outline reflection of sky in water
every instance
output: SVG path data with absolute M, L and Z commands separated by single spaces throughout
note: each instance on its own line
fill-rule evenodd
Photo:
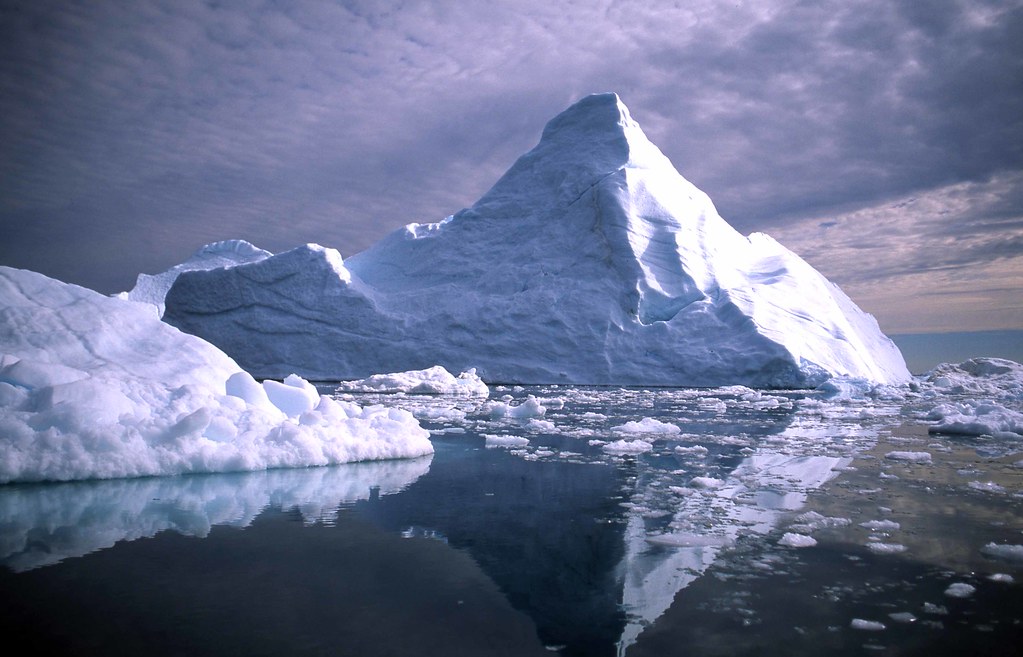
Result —
M 434 458 L 255 473 L 4 487 L 0 492 L 0 559 L 11 570 L 24 571 L 169 530 L 188 536 L 205 537 L 214 525 L 249 527 L 265 508 L 298 509 L 306 524 L 331 525 L 341 506 L 391 536 L 423 539 L 469 555 L 514 608 L 531 616 L 540 639 L 549 646 L 567 646 L 565 654 L 621 654 L 671 607 L 678 595 L 737 550 L 770 549 L 816 490 L 839 477 L 914 409 L 900 401 L 847 401 L 797 393 L 763 394 L 736 387 L 707 391 L 534 387 L 494 390 L 492 399 L 511 394 L 516 404 L 531 394 L 548 408 L 541 421 L 494 419 L 482 401 L 405 396 L 359 398 L 362 403 L 379 401 L 411 409 L 434 434 Z M 680 427 L 677 434 L 624 434 L 615 427 L 647 417 Z M 604 446 L 622 439 L 649 442 L 650 450 L 634 456 L 609 453 Z M 485 447 L 487 436 L 526 438 L 503 447 Z M 1005 445 L 986 443 L 984 454 L 1005 455 Z

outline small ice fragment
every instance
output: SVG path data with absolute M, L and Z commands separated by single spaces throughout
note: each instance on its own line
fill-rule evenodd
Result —
M 653 448 L 651 444 L 641 440 L 628 441 L 623 439 L 603 445 L 603 451 L 610 454 L 624 455 L 625 454 L 638 454 L 651 451 Z
M 893 451 L 885 454 L 885 458 L 891 460 L 904 461 L 921 464 L 929 464 L 933 461 L 930 453 L 926 452 L 904 451 Z
M 971 596 L 976 591 L 975 587 L 966 583 L 959 582 L 951 584 L 945 591 L 944 594 L 949 597 L 960 598 L 966 598 Z
M 1005 493 L 1005 488 L 994 482 L 988 481 L 989 482 L 971 481 L 967 485 L 973 489 L 985 492 L 1001 493 Z
M 924 612 L 928 614 L 939 615 L 948 615 L 948 608 L 942 605 L 937 605 L 929 602 L 925 602 L 923 606 Z
M 529 439 L 524 437 L 518 436 L 485 435 L 486 447 L 523 447 L 529 444 Z
M 720 487 L 725 484 L 722 480 L 710 477 L 694 477 L 690 482 L 691 486 L 696 488 L 711 489 L 715 489 Z
M 780 545 L 797 548 L 810 547 L 817 545 L 817 541 L 810 536 L 794 533 L 785 533 L 777 543 Z
M 988 576 L 987 580 L 994 582 L 1011 584 L 1014 583 L 1014 579 L 1012 575 L 1007 574 L 1003 573 L 995 573 Z
M 638 421 L 630 421 L 620 425 L 612 427 L 612 431 L 624 433 L 646 433 L 669 434 L 673 435 L 681 433 L 681 429 L 677 425 L 661 422 L 651 417 L 645 417 Z
M 895 612 L 888 615 L 893 621 L 901 623 L 912 623 L 916 621 L 917 617 L 910 612 Z
M 1023 561 L 1023 545 L 1005 544 L 997 544 L 992 542 L 987 544 L 980 549 L 981 553 L 987 556 L 992 557 L 1010 560 Z
M 853 629 L 868 631 L 882 631 L 886 629 L 886 626 L 880 622 L 857 618 L 854 618 L 849 625 Z
M 871 552 L 879 554 L 895 554 L 903 552 L 907 549 L 905 545 L 894 543 L 873 542 L 866 545 Z
M 887 520 L 873 520 L 861 523 L 859 525 L 873 531 L 894 531 L 900 529 L 900 525 L 898 522 Z
M 811 530 L 826 528 L 841 527 L 847 526 L 851 524 L 851 519 L 842 517 L 827 517 L 814 511 L 809 511 L 797 516 L 795 520 L 803 526 L 807 527 Z
M 729 539 L 725 537 L 683 533 L 670 533 L 647 537 L 646 541 L 654 545 L 673 547 L 719 547 L 729 544 Z

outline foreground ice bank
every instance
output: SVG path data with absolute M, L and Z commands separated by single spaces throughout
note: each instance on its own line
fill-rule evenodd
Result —
M 0 267 L 0 482 L 87 479 L 294 467 L 417 456 L 433 453 L 429 437 L 408 412 L 378 407 L 365 409 L 320 396 L 312 385 L 296 376 L 260 384 L 217 348 L 159 321 L 148 305 L 108 297 L 28 271 Z
M 766 235 L 741 236 L 719 216 L 709 198 L 682 177 L 645 135 L 615 94 L 586 97 L 548 123 L 537 147 L 523 156 L 476 204 L 437 224 L 410 224 L 344 263 L 336 251 L 313 245 L 233 268 L 181 273 L 166 297 L 166 321 L 212 341 L 257 375 L 278 376 L 295 370 L 309 378 L 344 379 L 438 365 L 455 372 L 474 367 L 486 381 L 546 383 L 786 387 L 814 386 L 835 375 L 891 384 L 910 379 L 898 349 L 848 297 L 805 262 Z

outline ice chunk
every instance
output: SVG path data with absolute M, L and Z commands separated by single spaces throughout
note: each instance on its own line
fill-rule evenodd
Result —
M 907 549 L 905 545 L 895 543 L 875 542 L 867 542 L 867 548 L 872 552 L 879 554 L 896 554 L 904 552 Z
M 957 582 L 952 584 L 946 589 L 944 593 L 947 597 L 962 598 L 966 598 L 972 596 L 976 590 L 975 587 L 967 583 Z
M 639 454 L 651 451 L 653 448 L 651 444 L 642 440 L 627 440 L 624 439 L 604 444 L 602 448 L 605 453 L 620 455 L 631 454 Z
M 1015 544 L 999 544 L 991 542 L 981 548 L 981 552 L 985 555 L 991 557 L 1015 561 L 1023 561 L 1023 545 Z
M 798 548 L 817 546 L 817 542 L 813 537 L 802 534 L 786 532 L 778 542 L 779 545 Z
M 710 477 L 700 476 L 691 479 L 690 484 L 692 487 L 706 489 L 714 489 L 719 488 L 725 484 L 723 480 Z
M 265 388 L 261 385 L 247 372 L 239 371 L 229 377 L 225 385 L 226 395 L 238 397 L 248 404 L 265 409 L 277 409 L 270 401 Z
M 647 433 L 673 435 L 681 433 L 681 429 L 676 425 L 659 421 L 653 418 L 645 417 L 638 421 L 630 421 L 618 426 L 612 427 L 612 431 L 623 433 Z
M 851 519 L 842 517 L 828 517 L 814 511 L 809 511 L 798 515 L 795 519 L 797 524 L 792 527 L 805 528 L 810 531 L 826 528 L 843 527 L 851 524 Z
M 487 405 L 487 410 L 492 418 L 500 418 L 525 419 L 544 416 L 546 410 L 533 395 L 529 395 L 525 401 L 518 405 L 512 405 L 507 402 L 492 402 Z
M 896 622 L 903 623 L 911 623 L 916 622 L 917 618 L 915 615 L 910 612 L 894 612 L 888 614 L 889 618 Z
M 943 363 L 922 378 L 922 388 L 926 391 L 937 390 L 944 394 L 948 393 L 966 395 L 976 398 L 998 398 L 1003 397 L 1019 400 L 1023 395 L 1023 364 L 1009 360 L 996 358 L 975 358 L 956 364 Z
M 314 408 L 319 401 L 320 396 L 313 386 L 296 375 L 291 375 L 283 382 L 268 380 L 264 381 L 262 385 L 271 403 L 290 417 L 295 417 Z
M 886 629 L 886 627 L 882 622 L 857 618 L 854 618 L 849 625 L 853 629 L 867 631 L 882 631 Z
M 450 395 L 485 398 L 489 396 L 489 389 L 476 372 L 475 368 L 464 371 L 456 377 L 441 366 L 434 366 L 426 369 L 386 374 L 377 374 L 360 380 L 343 382 L 338 386 L 340 390 L 355 392 L 393 393 Z
M 487 447 L 506 447 L 515 448 L 524 447 L 529 444 L 529 439 L 524 437 L 518 436 L 492 435 L 485 435 L 485 443 Z
M 891 460 L 908 462 L 922 464 L 929 464 L 933 461 L 931 454 L 927 452 L 909 451 L 892 451 L 885 454 L 885 458 Z
M 927 413 L 926 419 L 937 422 L 928 428 L 931 433 L 939 433 L 973 435 L 987 435 L 1006 434 L 1023 435 L 1023 414 L 990 400 L 970 400 L 961 402 L 939 404 Z

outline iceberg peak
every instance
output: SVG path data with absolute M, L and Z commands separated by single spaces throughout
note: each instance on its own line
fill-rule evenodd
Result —
M 513 217 L 520 216 L 527 207 L 538 209 L 545 207 L 562 208 L 575 202 L 594 186 L 609 176 L 627 168 L 675 171 L 669 160 L 647 137 L 616 93 L 604 93 L 585 97 L 549 121 L 543 130 L 539 143 L 520 158 L 470 210 Z

